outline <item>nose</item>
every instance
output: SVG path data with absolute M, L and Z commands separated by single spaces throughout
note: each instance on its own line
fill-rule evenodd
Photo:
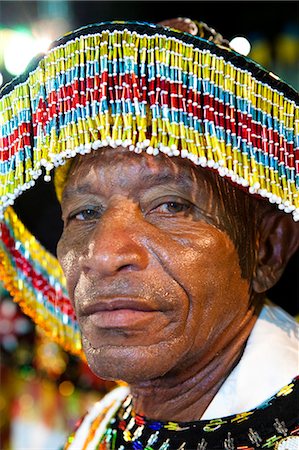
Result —
M 115 206 L 105 212 L 93 230 L 89 238 L 86 249 L 81 258 L 80 264 L 84 272 L 89 274 L 89 276 L 103 277 L 112 276 L 122 271 L 140 271 L 145 269 L 149 262 L 149 254 L 145 244 L 145 239 L 142 239 L 143 235 L 141 230 L 142 226 L 142 219 L 140 210 L 136 207 L 127 208 Z

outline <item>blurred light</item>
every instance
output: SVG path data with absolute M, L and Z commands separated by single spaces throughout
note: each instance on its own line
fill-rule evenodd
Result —
M 25 70 L 28 64 L 34 56 L 47 50 L 52 40 L 47 36 L 39 36 L 33 37 L 28 30 L 16 31 L 18 30 L 10 30 L 10 32 L 6 34 L 5 43 L 3 50 L 3 58 L 5 67 L 8 72 L 13 75 L 19 75 Z
M 0 334 L 6 335 L 12 332 L 13 330 L 13 326 L 12 322 L 7 319 L 0 319 Z
M 10 299 L 6 300 L 3 300 L 0 307 L 0 311 L 1 315 L 9 319 L 16 315 L 17 309 L 17 307 L 15 303 Z M 2 79 L 3 81 L 3 76 Z
M 252 46 L 250 54 L 250 58 L 259 64 L 269 69 L 272 65 L 272 48 L 269 42 L 263 36 L 259 36 L 251 40 L 252 44 Z
M 3 76 L 1 72 L 0 73 L 0 87 L 3 83 Z
M 34 45 L 34 41 L 31 35 L 27 32 L 14 31 L 10 35 L 8 39 L 6 45 L 4 49 L 4 64 L 8 72 L 13 75 L 18 75 L 22 73 L 31 59 L 34 55 L 33 47 Z
M 14 320 L 14 327 L 15 333 L 19 335 L 23 335 L 29 332 L 31 328 L 30 323 L 26 318 L 21 317 Z
M 34 404 L 34 400 L 32 396 L 29 394 L 23 394 L 19 399 L 20 407 L 25 410 L 28 409 L 32 408 Z
M 9 352 L 10 352 L 16 349 L 18 344 L 17 340 L 15 336 L 11 334 L 7 334 L 9 335 L 5 335 L 2 340 L 2 345 L 5 350 Z
M 298 61 L 299 55 L 299 37 L 285 34 L 282 34 L 277 37 L 275 45 L 276 55 L 279 62 L 283 64 L 290 65 L 294 64 L 295 66 Z
M 239 36 L 234 38 L 230 41 L 230 47 L 237 52 L 244 56 L 246 56 L 250 53 L 251 47 L 251 45 L 249 41 L 244 37 Z
M 74 386 L 72 382 L 68 381 L 63 381 L 59 386 L 59 390 L 60 394 L 66 397 L 72 395 L 74 391 Z
M 45 53 L 48 49 L 52 41 L 49 37 L 45 36 L 41 36 L 43 37 L 40 37 L 35 40 L 35 44 L 36 54 L 41 53 L 39 52 Z

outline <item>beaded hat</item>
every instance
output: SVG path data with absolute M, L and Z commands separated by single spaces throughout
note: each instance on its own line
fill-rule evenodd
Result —
M 127 147 L 131 152 L 155 155 L 161 152 L 169 156 L 188 158 L 197 165 L 211 169 L 241 188 L 272 203 L 277 204 L 277 208 L 293 215 L 294 221 L 299 219 L 298 189 L 299 185 L 299 98 L 294 89 L 260 66 L 230 49 L 222 39 L 196 36 L 164 26 L 137 22 L 110 22 L 87 26 L 68 34 L 54 42 L 47 54 L 39 56 L 22 76 L 15 79 L 2 89 L 0 103 L 0 279 L 26 313 L 54 339 L 70 352 L 82 356 L 80 333 L 74 312 L 68 297 L 64 276 L 55 255 L 55 245 L 46 244 L 47 227 L 55 215 L 46 196 L 55 197 L 52 182 L 54 170 L 57 196 L 61 196 L 69 162 L 76 154 L 85 154 L 103 147 Z M 41 235 L 29 217 L 36 199 L 35 193 L 44 189 L 43 177 L 52 187 L 39 202 L 41 216 L 43 206 L 47 214 Z M 197 23 L 198 30 L 204 29 Z

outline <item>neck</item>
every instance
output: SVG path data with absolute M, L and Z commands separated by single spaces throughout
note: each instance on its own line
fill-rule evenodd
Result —
M 239 361 L 244 349 L 246 342 L 257 319 L 257 314 L 255 310 L 249 312 L 239 325 L 226 330 L 208 349 L 209 351 L 205 354 L 186 362 L 182 367 L 157 379 L 131 385 L 131 391 L 133 399 L 133 406 L 135 411 L 153 420 L 172 421 L 188 421 L 199 420 L 229 374 Z

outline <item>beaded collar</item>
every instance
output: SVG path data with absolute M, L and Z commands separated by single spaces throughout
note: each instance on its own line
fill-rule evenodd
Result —
M 107 423 L 102 435 L 98 440 L 94 439 L 98 427 L 105 421 L 106 417 L 103 411 L 94 418 L 85 434 L 85 438 L 81 440 L 76 439 L 76 434 L 80 432 L 80 427 L 69 439 L 64 450 L 80 449 L 115 450 L 217 450 L 223 449 L 228 450 L 253 450 L 257 448 L 271 448 L 277 450 L 297 450 L 299 443 L 299 422 L 297 401 L 299 389 L 299 376 L 257 408 L 246 412 L 221 418 L 188 422 L 165 422 L 151 420 L 142 415 L 136 413 L 133 408 L 131 395 L 129 395 L 115 411 Z

